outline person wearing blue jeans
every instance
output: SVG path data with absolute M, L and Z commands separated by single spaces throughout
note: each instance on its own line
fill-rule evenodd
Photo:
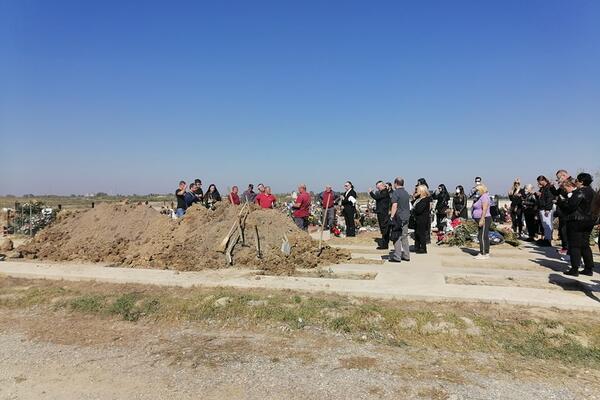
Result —
M 180 181 L 179 185 L 175 192 L 177 203 L 175 214 L 178 218 L 182 217 L 185 213 L 186 208 L 187 208 L 185 199 L 186 187 L 186 182 L 182 180 L 183 181 Z

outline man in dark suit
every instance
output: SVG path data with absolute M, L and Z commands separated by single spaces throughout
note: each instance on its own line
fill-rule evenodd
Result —
M 382 237 L 377 248 L 378 249 L 389 249 L 389 224 L 390 220 L 389 213 L 391 200 L 390 199 L 390 194 L 384 182 L 380 180 L 376 184 L 376 191 L 369 187 L 369 194 L 376 202 L 376 212 L 379 226 Z
M 390 257 L 390 262 L 410 261 L 410 255 L 408 237 L 408 223 L 410 216 L 410 195 L 404 188 L 404 179 L 398 176 L 394 182 L 394 190 L 391 196 L 391 237 L 394 243 L 394 251 Z

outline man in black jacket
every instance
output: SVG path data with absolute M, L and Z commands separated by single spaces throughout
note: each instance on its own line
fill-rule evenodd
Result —
M 577 181 L 570 179 L 563 181 L 561 186 L 567 194 L 565 197 L 560 197 L 558 203 L 562 208 L 568 232 L 571 269 L 564 274 L 578 276 L 582 257 L 584 261 L 584 269 L 583 274 L 592 276 L 594 267 L 593 256 L 590 245 L 590 236 L 595 224 L 595 219 L 593 215 L 592 206 L 594 201 L 595 193 L 590 186 L 593 180 L 590 174 L 584 173 L 580 173 L 577 177 Z
M 390 218 L 389 214 L 390 206 L 390 194 L 384 182 L 380 180 L 376 184 L 376 191 L 369 187 L 369 194 L 376 202 L 376 212 L 379 226 L 382 237 L 379 243 L 378 249 L 389 249 L 389 224 Z

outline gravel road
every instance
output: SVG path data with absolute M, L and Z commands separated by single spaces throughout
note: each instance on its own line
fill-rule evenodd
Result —
M 166 324 L 149 321 L 134 323 L 91 316 L 4 309 L 0 311 L 0 399 L 267 399 L 444 399 L 448 400 L 469 399 L 600 399 L 597 377 L 578 370 L 570 376 L 561 371 L 549 375 L 545 372 L 536 372 L 536 367 L 522 368 L 516 375 L 508 366 L 500 373 L 495 355 L 443 353 L 430 349 L 388 346 L 362 342 L 314 330 L 291 331 L 276 327 L 246 329 L 236 326 L 189 323 Z

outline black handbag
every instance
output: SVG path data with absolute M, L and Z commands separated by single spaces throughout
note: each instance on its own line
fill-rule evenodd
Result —
M 411 229 L 415 229 L 416 227 L 416 218 L 413 211 L 411 209 L 410 217 L 409 215 L 408 228 Z
M 390 231 L 390 240 L 395 243 L 401 236 L 402 234 L 403 226 L 403 222 L 398 216 L 394 216 L 389 227 L 388 228 Z

